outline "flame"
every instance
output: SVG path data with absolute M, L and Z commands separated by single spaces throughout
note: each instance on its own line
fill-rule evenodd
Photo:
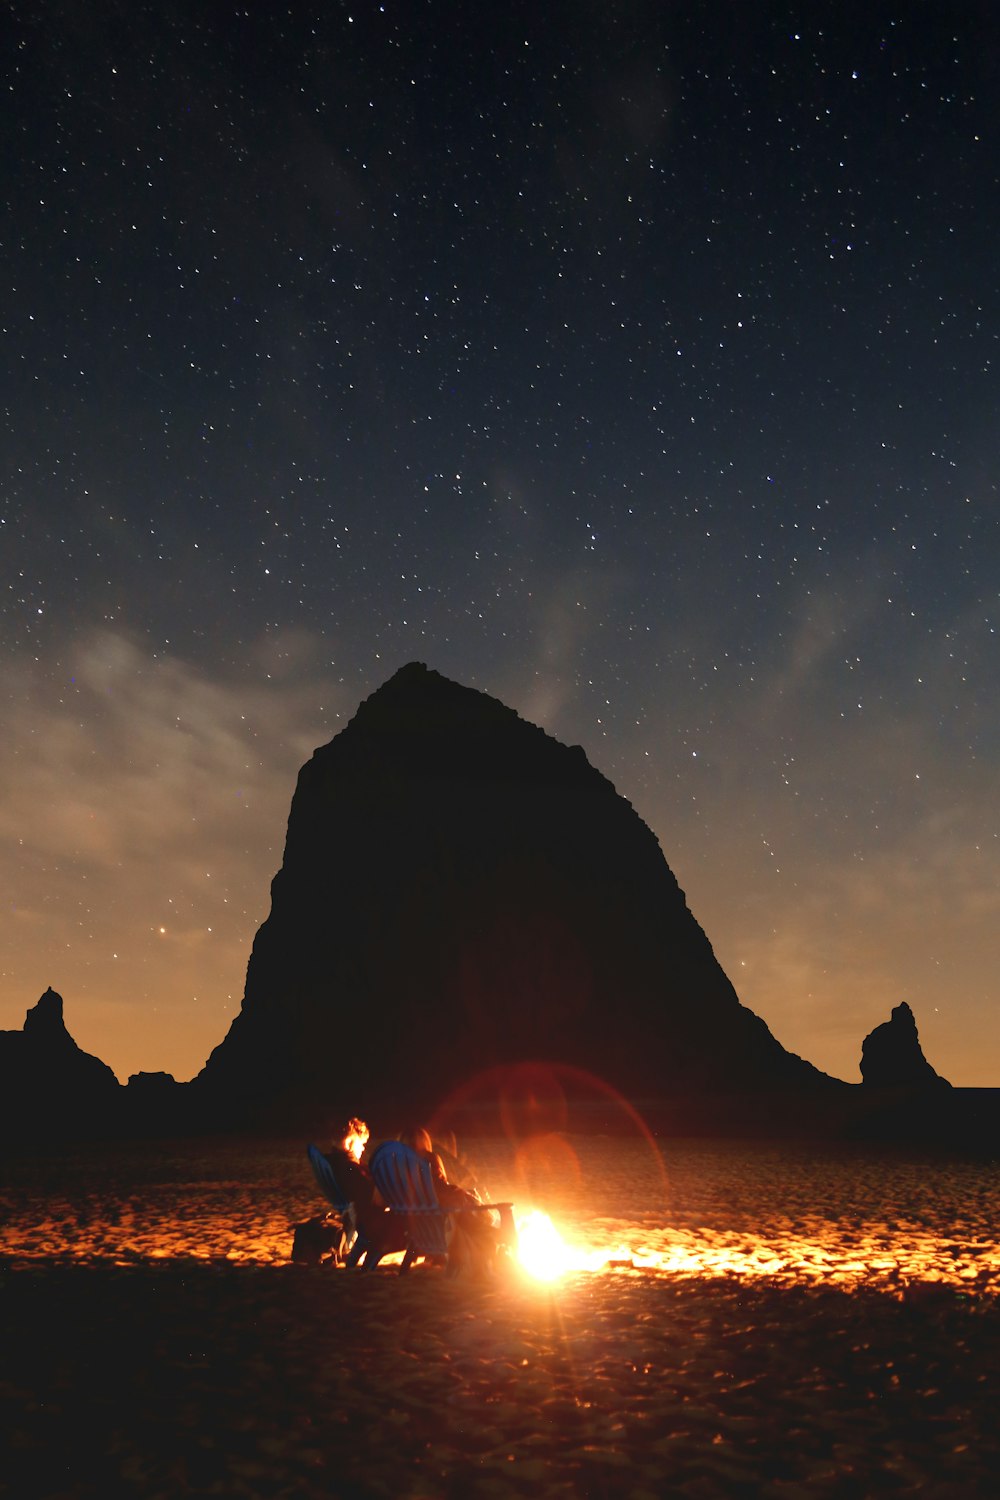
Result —
M 634 1267 L 633 1253 L 626 1248 L 586 1250 L 568 1245 L 547 1215 L 540 1211 L 534 1210 L 518 1222 L 518 1259 L 523 1269 L 538 1280 L 553 1281 L 567 1271 L 597 1271 L 608 1265 Z
M 540 1280 L 555 1280 L 567 1267 L 567 1247 L 549 1217 L 536 1209 L 518 1224 L 518 1252 L 521 1265 L 530 1274 Z
M 367 1134 L 351 1133 L 344 1138 L 343 1148 L 356 1162 L 360 1162 L 368 1138 Z

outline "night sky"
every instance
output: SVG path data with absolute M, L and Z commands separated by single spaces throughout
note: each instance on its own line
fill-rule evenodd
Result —
M 4 23 L 2 591 L 0 826 L 4 849 L 0 1027 L 15 1029 L 48 984 L 64 995 L 70 1033 L 117 1071 L 197 1072 L 238 1011 L 252 938 L 268 908 L 298 766 L 409 659 L 492 694 L 587 755 L 647 821 L 738 992 L 788 1048 L 855 1082 L 863 1036 L 907 999 L 929 1062 L 956 1084 L 1000 1086 L 1000 663 L 999 120 L 1000 8 L 989 0 L 798 3 L 432 3 L 428 0 L 273 5 L 12 1 Z

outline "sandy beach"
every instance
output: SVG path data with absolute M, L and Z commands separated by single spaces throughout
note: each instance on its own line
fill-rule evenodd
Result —
M 0 1493 L 14 1500 L 126 1496 L 619 1496 L 994 1496 L 1000 1477 L 994 1398 L 1000 1372 L 996 1242 L 985 1232 L 995 1208 L 997 1168 L 940 1165 L 941 1179 L 968 1201 L 969 1223 L 954 1223 L 955 1205 L 943 1204 L 941 1224 L 908 1195 L 934 1172 L 926 1163 L 880 1164 L 882 1267 L 864 1268 L 856 1238 L 873 1233 L 861 1214 L 837 1216 L 836 1185 L 858 1181 L 858 1164 L 781 1163 L 781 1150 L 755 1152 L 756 1174 L 723 1146 L 664 1153 L 674 1221 L 666 1229 L 686 1245 L 687 1264 L 646 1243 L 646 1264 L 569 1273 L 547 1285 L 510 1268 L 483 1285 L 419 1265 L 405 1278 L 388 1265 L 371 1274 L 290 1264 L 290 1223 L 320 1208 L 305 1176 L 289 1176 L 297 1151 L 278 1145 L 248 1161 L 245 1150 L 109 1153 L 67 1173 L 64 1162 L 19 1163 L 5 1178 L 2 1384 L 9 1437 Z M 800 1225 L 801 1267 L 789 1263 L 795 1236 L 777 1209 L 812 1170 L 812 1240 Z M 586 1169 L 558 1204 L 565 1224 L 577 1220 L 600 1143 L 570 1145 Z M 659 1169 L 641 1144 L 624 1180 L 644 1200 Z M 633 1209 L 632 1243 L 655 1240 L 654 1227 Z M 590 1218 L 610 1246 L 627 1221 Z M 816 1223 L 829 1211 L 831 1228 L 818 1261 Z M 923 1240 L 908 1231 L 907 1212 L 924 1214 Z M 523 1161 L 507 1181 L 527 1195 Z M 938 1261 L 920 1260 L 930 1243 L 944 1246 Z M 729 1240 L 727 1270 L 719 1272 L 720 1240 Z

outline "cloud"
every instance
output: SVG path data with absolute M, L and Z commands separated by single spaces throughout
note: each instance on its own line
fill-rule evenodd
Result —
M 830 1072 L 856 1081 L 862 1039 L 903 998 L 912 1004 L 929 1061 L 954 1082 L 989 1086 L 1000 1076 L 1000 1032 L 994 995 L 1000 964 L 1000 841 L 995 834 L 1000 781 L 986 653 L 996 648 L 983 610 L 967 611 L 934 638 L 907 610 L 902 619 L 883 597 L 874 564 L 860 588 L 834 575 L 797 604 L 758 645 L 753 671 L 730 672 L 724 697 L 708 704 L 700 691 L 713 659 L 678 632 L 685 645 L 640 734 L 624 740 L 619 787 L 651 826 L 740 997 L 766 1020 L 781 1042 Z M 736 641 L 713 636 L 712 651 L 738 654 Z
M 628 571 L 619 565 L 562 570 L 539 588 L 533 620 L 532 636 L 534 671 L 522 691 L 512 693 L 507 702 L 517 703 L 520 714 L 550 733 L 574 741 L 580 738 L 581 720 L 592 697 L 585 664 L 604 623 L 628 587 Z M 523 671 L 518 676 L 519 684 L 525 684 Z
M 4 666 L 1 686 L 12 705 L 0 754 L 0 836 L 9 850 L 4 897 L 9 920 L 0 1026 L 20 1027 L 26 1009 L 50 982 L 65 995 L 68 1025 L 81 1046 L 102 1056 L 119 1072 L 164 1068 L 184 1076 L 198 1069 L 235 1014 L 254 930 L 267 912 L 269 881 L 280 865 L 284 831 L 297 770 L 317 745 L 330 738 L 339 706 L 352 712 L 357 703 L 330 699 L 330 684 L 315 665 L 314 644 L 301 633 L 260 642 L 250 655 L 259 666 L 242 675 L 151 652 L 140 639 L 96 629 L 64 649 L 62 676 L 45 675 L 33 664 Z

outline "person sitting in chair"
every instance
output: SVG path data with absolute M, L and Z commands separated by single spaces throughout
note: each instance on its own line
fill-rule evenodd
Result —
M 442 1159 L 434 1149 L 430 1133 L 423 1127 L 414 1127 L 402 1133 L 399 1139 L 430 1165 L 435 1190 L 440 1206 L 449 1210 L 460 1211 L 478 1204 L 480 1200 L 477 1193 L 465 1189 L 449 1181 Z
M 350 1199 L 358 1208 L 370 1205 L 375 1189 L 367 1169 L 360 1164 L 370 1133 L 367 1124 L 357 1117 L 351 1117 L 338 1132 L 334 1145 L 327 1154 L 327 1159 L 346 1198 Z
M 377 1256 L 405 1247 L 401 1227 L 391 1222 L 391 1217 L 362 1159 L 370 1134 L 367 1124 L 357 1117 L 350 1117 L 338 1133 L 337 1138 L 327 1157 L 341 1191 L 353 1206 L 354 1226 L 366 1239 Z M 344 1225 L 348 1232 L 352 1226 Z
M 452 1254 L 458 1251 L 457 1260 L 467 1260 L 475 1269 L 488 1270 L 493 1264 L 497 1247 L 497 1241 L 492 1213 L 483 1209 L 478 1194 L 450 1182 L 440 1156 L 434 1150 L 430 1133 L 423 1127 L 415 1127 L 404 1132 L 399 1138 L 429 1164 L 436 1196 L 440 1207 L 453 1213 L 456 1231 L 461 1237 L 460 1243 L 453 1248 Z

